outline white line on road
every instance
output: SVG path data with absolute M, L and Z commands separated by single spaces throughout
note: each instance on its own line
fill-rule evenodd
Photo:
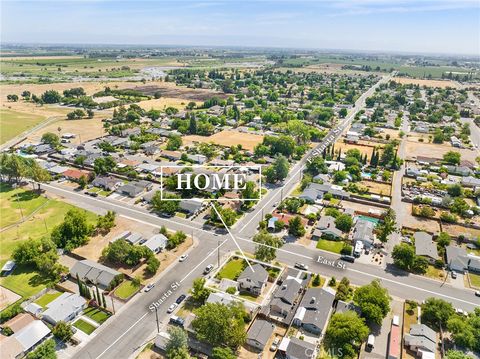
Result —
M 149 314 L 147 313 L 146 313 L 141 317 L 131 326 L 120 336 L 112 343 L 101 353 L 97 356 L 97 359 L 101 357 L 102 356 L 122 338 L 132 329 L 144 318 Z

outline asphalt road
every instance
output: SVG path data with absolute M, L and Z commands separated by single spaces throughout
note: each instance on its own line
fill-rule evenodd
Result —
M 204 268 L 208 264 L 217 264 L 217 249 L 225 252 L 238 250 L 235 244 L 227 235 L 220 236 L 202 229 L 199 224 L 180 218 L 169 219 L 156 216 L 143 209 L 110 199 L 93 198 L 80 193 L 51 184 L 43 186 L 47 191 L 63 197 L 81 207 L 99 213 L 114 209 L 119 215 L 155 226 L 164 225 L 173 230 L 181 230 L 194 235 L 197 243 L 184 263 L 176 263 L 164 273 L 150 292 L 139 294 L 96 331 L 88 343 L 77 350 L 73 358 L 124 358 L 132 356 L 155 334 L 156 328 L 155 312 L 151 312 L 148 307 L 171 289 L 171 283 L 180 282 L 180 287 L 164 299 L 157 312 L 160 323 L 167 323 L 169 316 L 166 311 L 179 295 L 188 292 L 194 279 L 201 276 Z M 277 251 L 278 260 L 292 266 L 297 262 L 302 262 L 308 265 L 311 271 L 327 276 L 334 276 L 339 279 L 346 274 L 354 285 L 362 285 L 370 282 L 374 279 L 380 279 L 392 296 L 421 301 L 430 296 L 437 296 L 452 302 L 456 307 L 468 310 L 480 305 L 480 298 L 475 297 L 473 291 L 456 289 L 447 284 L 443 285 L 436 281 L 397 271 L 393 268 L 384 269 L 358 263 L 346 263 L 346 269 L 340 269 L 317 262 L 319 254 L 332 261 L 338 260 L 338 256 L 331 253 L 308 248 L 294 244 L 287 244 Z M 244 217 L 232 228 L 232 232 L 243 250 L 253 252 L 255 244 L 251 240 L 263 215 L 274 210 L 274 204 L 290 193 L 298 183 L 303 168 L 308 158 L 316 150 L 320 150 L 337 139 L 350 124 L 355 115 L 364 105 L 364 100 L 374 92 L 378 84 L 364 93 L 346 118 L 338 124 L 341 130 L 329 133 L 324 141 L 311 151 L 293 167 L 282 187 L 272 188 L 254 209 Z M 389 77 L 385 77 L 381 82 L 389 81 Z

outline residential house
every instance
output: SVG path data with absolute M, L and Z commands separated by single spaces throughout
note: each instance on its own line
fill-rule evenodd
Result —
M 160 166 L 156 164 L 146 163 L 141 163 L 143 164 L 139 164 L 136 168 L 137 171 L 144 173 L 151 173 L 157 170 Z
M 374 236 L 373 232 L 375 227 L 374 223 L 365 219 L 361 218 L 357 218 L 352 234 L 352 242 L 360 241 L 363 242 L 365 248 L 372 248 L 374 240 Z
M 427 326 L 423 324 L 412 324 L 410 327 L 410 332 L 404 336 L 405 346 L 409 347 L 409 349 L 417 353 L 418 357 L 424 357 L 423 354 L 426 353 L 436 353 L 437 345 L 437 337 L 436 332 Z
M 332 310 L 332 306 L 335 299 L 335 292 L 330 288 L 309 288 L 305 293 L 296 312 L 293 322 L 294 325 L 298 327 L 302 327 L 309 332 L 316 335 L 320 335 L 326 326 Z
M 91 184 L 96 187 L 102 188 L 107 191 L 112 191 L 116 190 L 119 186 L 121 186 L 123 182 L 119 179 L 112 176 L 96 176 L 94 180 L 93 180 Z
M 311 202 L 315 202 L 322 199 L 325 193 L 331 193 L 333 197 L 342 199 L 349 198 L 350 194 L 342 189 L 343 187 L 335 185 L 328 183 L 324 184 L 312 183 L 299 195 L 299 197 Z
M 462 144 L 461 140 L 456 137 L 457 136 L 452 136 L 450 139 L 450 140 L 452 147 L 456 147 L 459 148 L 463 145 Z
M 35 347 L 42 343 L 50 334 L 50 329 L 41 320 L 34 320 L 18 331 L 15 331 L 11 336 L 5 337 L 0 340 L 0 351 L 2 359 L 15 359 L 23 357 L 29 352 L 35 349 Z
M 252 267 L 248 266 L 244 269 L 237 279 L 237 281 L 239 284 L 239 290 L 248 292 L 256 296 L 262 295 L 261 294 L 266 285 L 268 280 L 268 273 L 262 265 L 258 264 L 254 264 Z
M 70 275 L 74 278 L 78 276 L 81 280 L 85 280 L 97 285 L 101 288 L 107 288 L 115 277 L 120 274 L 120 272 L 98 263 L 87 259 L 76 262 L 70 271 Z
M 254 348 L 259 351 L 263 351 L 275 329 L 275 325 L 265 320 L 257 319 L 253 323 L 250 327 L 247 332 L 246 344 Z
M 284 355 L 282 356 L 286 359 L 309 359 L 316 358 L 317 354 L 316 345 L 294 337 L 284 337 L 281 342 L 277 350 Z
M 203 155 L 199 154 L 188 154 L 187 156 L 189 160 L 195 163 L 200 164 L 200 165 L 205 163 L 207 161 L 207 157 Z
M 155 234 L 143 244 L 145 246 L 151 250 L 152 252 L 156 254 L 160 252 L 164 249 L 166 248 L 168 240 L 167 237 L 162 234 Z
M 318 240 L 323 237 L 332 238 L 334 239 L 341 238 L 343 235 L 342 231 L 336 228 L 335 223 L 335 218 L 331 216 L 322 216 L 319 220 L 315 229 L 312 234 L 312 240 Z
M 168 159 L 172 161 L 177 161 L 181 159 L 182 155 L 182 153 L 178 151 L 162 150 L 161 152 L 161 156 Z
M 432 237 L 429 233 L 423 232 L 414 232 L 415 247 L 416 255 L 425 257 L 429 262 L 433 264 L 438 258 L 438 254 L 436 244 L 432 241 Z
M 83 177 L 85 177 L 87 179 L 90 177 L 91 173 L 92 172 L 75 169 L 69 169 L 61 174 L 67 179 L 71 181 L 77 182 Z
M 143 180 L 139 180 L 141 181 L 133 181 L 118 188 L 117 191 L 118 192 L 124 195 L 126 195 L 132 198 L 134 198 L 143 193 L 152 189 L 153 185 L 151 182 Z
M 269 305 L 269 312 L 271 316 L 287 317 L 288 314 L 291 313 L 294 308 L 294 304 L 299 295 L 302 286 L 300 282 L 297 278 L 287 277 L 279 287 L 275 291 L 272 299 Z
M 461 181 L 462 186 L 471 188 L 480 187 L 480 179 L 472 176 L 467 176 L 469 177 L 463 177 Z
M 185 212 L 190 215 L 194 215 L 201 211 L 203 208 L 203 201 L 199 199 L 184 199 L 180 201 L 179 205 L 179 209 L 183 212 Z
M 78 294 L 65 292 L 47 305 L 47 309 L 43 312 L 42 317 L 43 320 L 55 326 L 59 321 L 69 322 L 76 318 L 87 306 L 87 301 L 82 297 Z
M 474 272 L 480 272 L 480 257 L 470 254 L 463 248 L 454 245 L 450 245 L 446 247 L 446 262 L 449 269 L 457 272 L 464 273 L 466 270 Z
M 235 302 L 235 298 L 231 295 L 227 293 L 223 292 L 211 292 L 208 297 L 206 301 L 206 303 L 210 303 L 217 304 L 215 303 L 226 305 L 228 305 L 234 302 Z

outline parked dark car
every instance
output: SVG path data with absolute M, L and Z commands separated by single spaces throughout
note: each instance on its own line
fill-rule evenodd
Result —
M 185 300 L 186 296 L 187 295 L 183 294 L 181 295 L 177 298 L 176 303 L 179 304 L 184 300 Z
M 342 260 L 347 262 L 354 263 L 355 261 L 355 257 L 348 255 L 343 255 L 339 258 Z

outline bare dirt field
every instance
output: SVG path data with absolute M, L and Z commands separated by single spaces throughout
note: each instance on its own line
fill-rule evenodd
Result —
M 94 237 L 92 237 L 87 245 L 77 248 L 73 252 L 76 254 L 94 261 L 98 261 L 101 256 L 102 251 L 108 244 L 110 240 L 115 238 L 125 231 L 136 232 L 141 233 L 144 237 L 148 238 L 156 232 L 156 228 L 154 227 L 147 226 L 143 223 L 138 222 L 119 216 L 116 218 L 116 226 L 105 236 L 98 235 Z
M 361 181 L 360 184 L 368 188 L 370 193 L 378 194 L 388 196 L 391 194 L 391 186 L 387 184 L 383 183 L 376 182 L 370 181 Z
M 225 130 L 210 136 L 200 136 L 194 135 L 182 137 L 186 145 L 196 142 L 204 143 L 208 143 L 212 142 L 218 145 L 228 147 L 239 144 L 243 146 L 241 147 L 248 150 L 253 151 L 255 146 L 263 141 L 263 136 L 254 134 L 246 133 L 230 130 Z
M 355 202 L 352 202 L 343 200 L 342 199 L 341 204 L 344 208 L 354 209 L 353 210 L 360 213 L 368 213 L 369 209 L 376 211 L 380 213 L 385 211 L 385 208 L 379 207 L 369 204 L 367 205 Z
M 458 83 L 454 81 L 448 80 L 432 80 L 420 79 L 416 79 L 401 77 L 395 77 L 394 81 L 401 84 L 410 84 L 422 86 L 433 87 L 445 88 L 449 87 L 454 88 L 458 88 L 460 87 Z
M 390 140 L 394 139 L 398 139 L 400 138 L 399 135 L 400 130 L 394 129 L 390 129 L 382 128 L 382 131 L 380 135 L 382 136 L 382 138 L 386 139 L 386 135 L 388 135 L 390 136 Z
M 363 154 L 361 155 L 367 154 L 367 158 L 370 159 L 373 152 L 374 148 L 373 146 L 364 146 L 356 144 L 351 144 L 345 143 L 341 140 L 335 143 L 335 149 L 336 151 L 340 149 L 341 149 L 342 153 L 346 153 L 348 150 L 353 149 L 357 149 Z
M 447 144 L 438 145 L 440 144 L 419 143 L 414 141 L 409 137 L 406 143 L 406 151 L 407 157 L 413 157 L 422 156 L 440 159 L 442 159 L 444 154 L 450 151 L 460 152 L 462 160 L 467 160 L 475 164 L 475 159 L 480 153 L 478 150 L 473 151 L 473 150 L 455 148 L 450 146 Z
M 308 66 L 297 68 L 292 68 L 286 67 L 277 69 L 280 71 L 286 72 L 288 70 L 298 73 L 310 73 L 314 72 L 330 74 L 338 74 L 361 75 L 372 75 L 370 74 L 378 75 L 382 74 L 378 72 L 367 72 L 359 71 L 351 69 L 342 69 L 343 64 L 324 63 L 322 64 L 308 65 Z
M 154 109 L 163 110 L 168 107 L 172 107 L 176 108 L 180 110 L 185 108 L 185 106 L 192 100 L 187 99 L 167 97 L 163 97 L 159 99 L 153 99 L 140 102 L 136 104 L 148 111 L 153 108 Z
M 192 89 L 175 85 L 174 83 L 168 82 L 151 82 L 145 85 L 139 86 L 130 87 L 130 88 L 141 92 L 148 95 L 152 95 L 159 91 L 162 97 L 178 98 L 185 99 L 188 101 L 198 101 L 202 102 L 213 97 L 223 98 L 224 99 L 228 97 L 226 94 L 219 92 L 207 89 Z
M 463 235 L 467 237 L 474 238 L 480 238 L 480 230 L 472 228 L 469 228 L 454 224 L 444 224 L 446 223 L 442 224 L 442 230 L 446 232 L 452 236 L 456 237 L 460 235 Z
M 71 144 L 79 144 L 83 142 L 103 136 L 105 132 L 103 125 L 102 119 L 108 117 L 106 113 L 102 113 L 101 115 L 96 115 L 93 119 L 71 120 L 58 120 L 39 130 L 27 137 L 27 142 L 38 142 L 44 133 L 51 132 L 58 134 L 58 128 L 61 128 L 60 134 L 67 133 L 73 133 L 77 137 L 71 140 Z
M 11 304 L 15 302 L 21 298 L 21 296 L 8 289 L 1 286 L 0 287 L 0 311 L 2 310 Z

